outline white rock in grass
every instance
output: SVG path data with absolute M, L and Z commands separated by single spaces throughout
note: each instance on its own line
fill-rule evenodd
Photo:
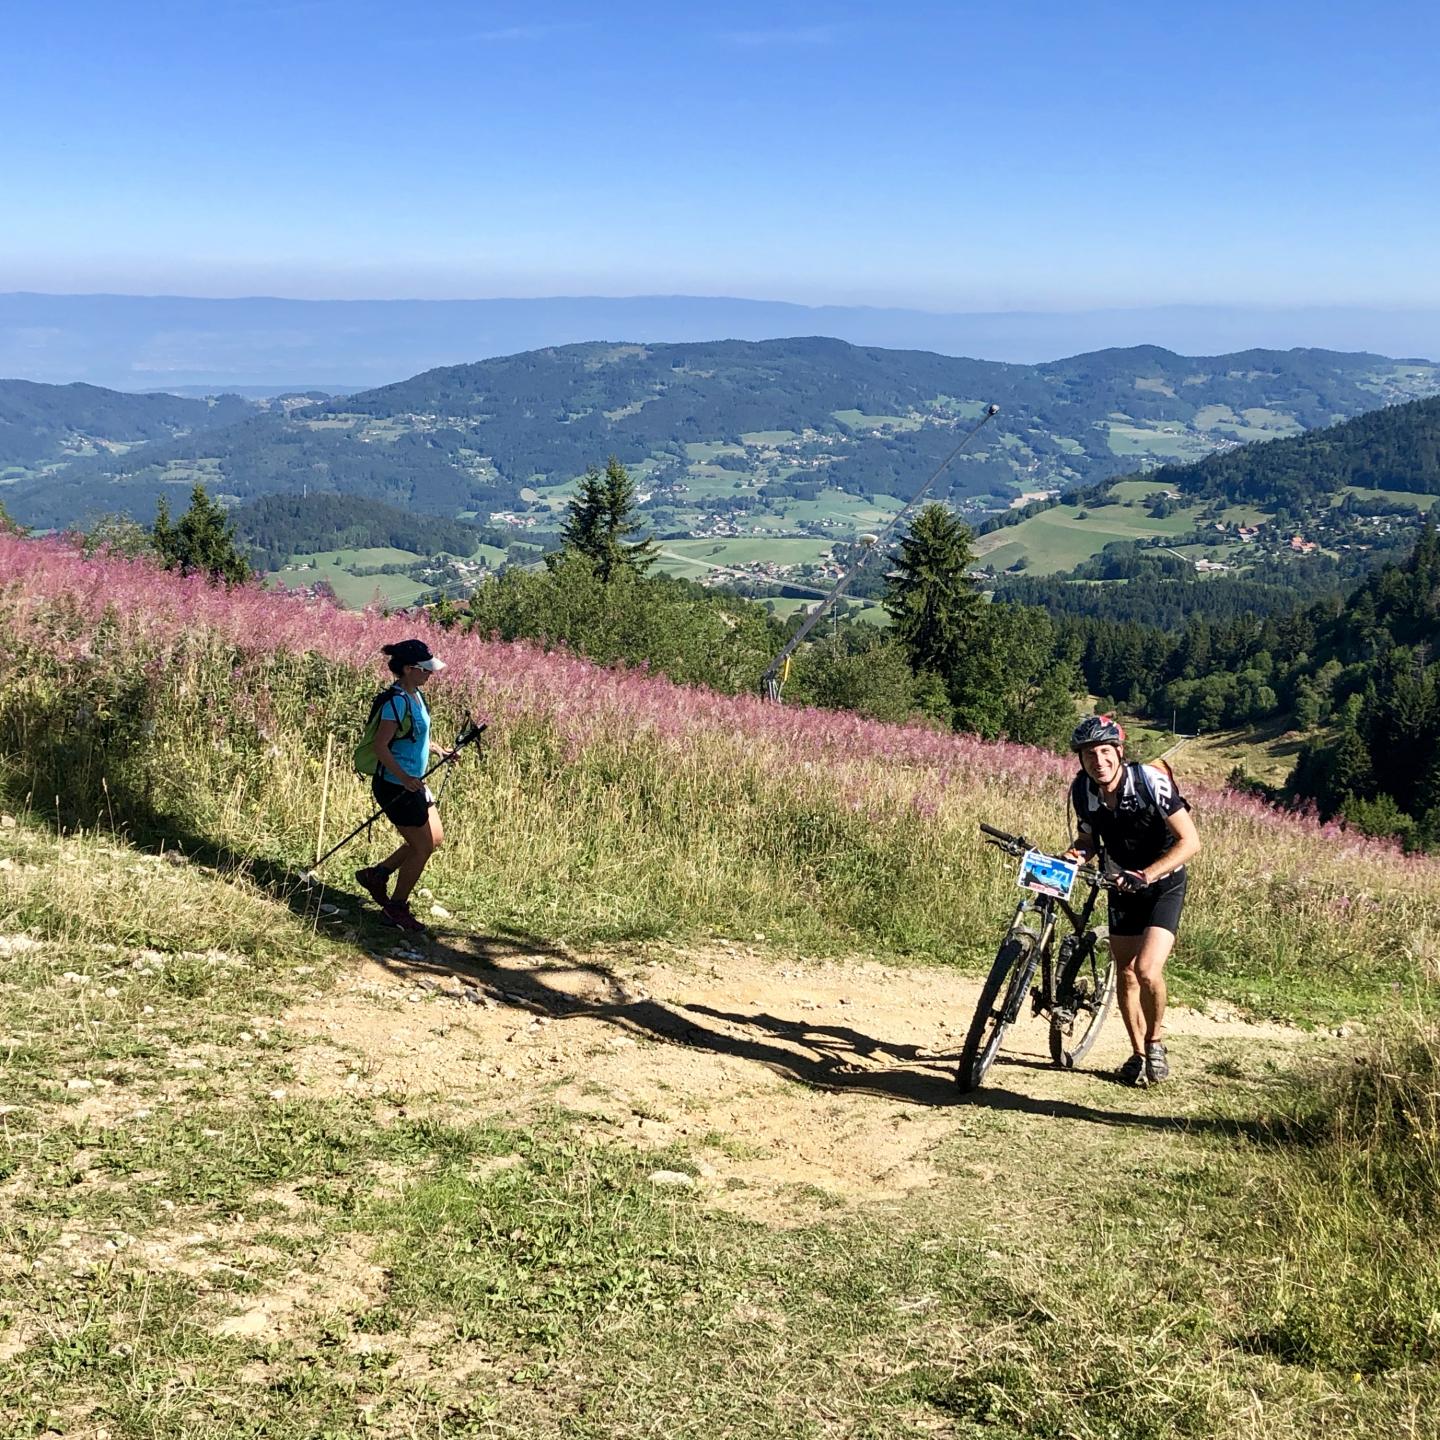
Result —
M 437 903 L 430 906 L 430 914 L 437 918 L 446 919 L 451 918 L 451 912 L 443 906 Z
M 658 1170 L 650 1174 L 648 1178 L 652 1184 L 664 1187 L 685 1188 L 694 1186 L 695 1182 L 693 1177 L 683 1172 L 667 1170 Z
M 94 1081 L 78 1077 L 72 1077 L 66 1081 L 66 1090 L 74 1092 L 87 1091 L 94 1089 Z
M 41 943 L 28 935 L 18 934 L 14 935 L 0 935 L 0 957 L 7 958 L 29 952 L 40 948 Z
M 7 829 L 12 829 L 16 827 L 17 823 L 14 817 L 8 814 L 0 814 L 0 828 Z

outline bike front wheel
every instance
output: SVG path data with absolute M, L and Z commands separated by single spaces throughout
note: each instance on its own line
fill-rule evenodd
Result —
M 1016 1018 L 1037 962 L 1036 936 L 1027 931 L 1009 933 L 1001 945 L 985 982 L 962 1050 L 956 1078 L 960 1090 L 967 1092 L 979 1086 L 996 1058 L 1005 1032 Z
M 1061 976 L 1058 1012 L 1051 1012 L 1050 1050 L 1053 1063 L 1063 1068 L 1073 1068 L 1083 1059 L 1098 1037 L 1113 1003 L 1116 985 L 1116 969 L 1108 946 L 1108 933 L 1104 926 L 1086 932 L 1065 975 Z

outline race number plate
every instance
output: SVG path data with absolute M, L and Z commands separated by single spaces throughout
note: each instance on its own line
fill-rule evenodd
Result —
M 1039 894 L 1068 901 L 1073 889 L 1080 863 L 1063 859 L 1032 850 L 1023 855 L 1017 886 Z

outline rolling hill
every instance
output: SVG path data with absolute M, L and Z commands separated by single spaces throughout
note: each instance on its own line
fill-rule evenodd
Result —
M 1000 403 L 1002 414 L 947 477 L 950 499 L 975 513 L 1002 509 L 1021 494 L 1073 488 L 1172 460 L 1194 459 L 1251 440 L 1292 434 L 1440 388 L 1440 366 L 1308 349 L 1189 359 L 1155 347 L 1105 351 L 1029 366 L 858 347 L 827 339 L 663 345 L 581 344 L 433 370 L 403 382 L 315 405 L 247 413 L 235 423 L 160 439 L 130 451 L 82 456 L 52 472 L 14 477 L 0 495 L 18 518 L 43 527 L 75 523 L 96 512 L 124 510 L 147 520 L 158 498 L 200 481 L 233 502 L 273 493 L 328 491 L 370 497 L 436 514 L 494 516 L 520 527 L 548 525 L 569 484 L 591 463 L 617 454 L 640 480 L 652 528 L 669 535 L 797 532 L 787 512 L 806 505 L 809 532 L 851 534 L 865 523 L 846 511 L 845 497 L 871 499 L 890 511 L 929 474 L 988 400 Z
M 0 380 L 0 479 L 94 455 L 113 456 L 133 447 L 234 423 L 252 411 L 252 407 L 235 395 L 193 400 L 166 394 L 128 394 L 86 384 L 50 385 L 21 380 Z

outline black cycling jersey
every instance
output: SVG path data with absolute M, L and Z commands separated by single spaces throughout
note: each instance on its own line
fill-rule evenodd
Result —
M 1126 765 L 1121 791 L 1114 811 L 1106 805 L 1098 786 L 1083 770 L 1072 783 L 1070 799 L 1081 835 L 1094 839 L 1113 861 L 1123 869 L 1141 869 L 1155 863 L 1178 842 L 1165 819 L 1190 805 L 1177 791 L 1171 777 L 1164 769 L 1132 762 Z

